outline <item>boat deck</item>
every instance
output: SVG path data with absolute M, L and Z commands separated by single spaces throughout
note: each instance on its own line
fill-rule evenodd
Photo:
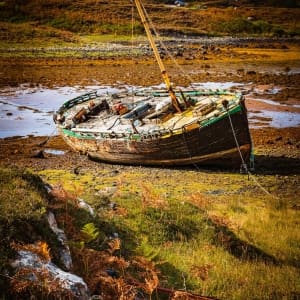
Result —
M 108 94 L 102 95 L 95 95 L 84 101 L 81 100 L 76 103 L 76 98 L 69 101 L 75 104 L 71 105 L 67 102 L 65 106 L 72 106 L 62 110 L 63 120 L 61 123 L 62 128 L 66 128 L 75 132 L 112 134 L 124 136 L 124 134 L 137 134 L 145 135 L 158 133 L 163 134 L 168 134 L 168 132 L 176 133 L 176 131 L 188 130 L 191 128 L 200 127 L 210 120 L 221 117 L 227 113 L 223 103 L 228 103 L 228 112 L 241 104 L 240 103 L 242 95 L 225 92 L 206 92 L 184 91 L 177 95 L 181 104 L 187 106 L 182 113 L 176 113 L 172 108 L 171 99 L 167 93 L 158 91 L 150 93 L 135 93 L 135 95 L 127 93 L 112 95 Z M 107 103 L 106 108 L 94 113 L 89 113 L 91 107 L 99 107 L 103 102 Z M 75 120 L 77 114 L 79 117 Z M 82 116 L 78 115 L 82 112 Z

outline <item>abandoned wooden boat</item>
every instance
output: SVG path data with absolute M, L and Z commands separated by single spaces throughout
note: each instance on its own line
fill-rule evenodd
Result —
M 74 149 L 83 153 L 88 154 L 91 158 L 106 162 L 136 165 L 148 165 L 169 166 L 194 164 L 238 167 L 249 162 L 252 147 L 248 124 L 247 113 L 242 94 L 225 91 L 204 91 L 193 88 L 176 91 L 172 86 L 158 52 L 149 28 L 149 23 L 145 16 L 145 11 L 139 0 L 134 0 L 140 15 L 166 85 L 166 91 L 151 89 L 136 90 L 135 92 L 122 92 L 115 94 L 99 94 L 95 91 L 72 99 L 63 104 L 54 117 L 58 129 L 67 143 Z

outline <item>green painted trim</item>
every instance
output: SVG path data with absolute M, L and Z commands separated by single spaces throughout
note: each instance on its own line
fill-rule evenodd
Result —
M 220 90 L 216 91 L 212 90 L 204 91 L 183 91 L 183 94 L 186 95 L 192 96 L 207 95 L 231 95 L 239 97 L 242 95 L 239 93 L 237 93 L 229 92 L 225 90 Z M 159 92 L 153 92 L 152 95 L 156 97 L 164 96 L 168 95 L 168 92 L 161 92 L 157 91 Z M 177 92 L 174 93 L 178 96 L 181 96 L 181 93 Z
M 201 130 L 201 126 L 202 127 L 208 126 L 217 122 L 227 117 L 227 114 L 225 114 L 219 117 L 207 120 L 202 121 L 200 124 L 201 124 L 200 128 Z M 239 105 L 233 109 L 229 111 L 229 114 L 232 115 L 234 114 L 242 111 L 241 105 Z
M 87 139 L 94 140 L 95 138 L 96 137 L 90 134 L 85 134 L 74 132 L 70 130 L 66 129 L 62 129 L 63 134 L 65 134 L 67 136 L 83 139 Z

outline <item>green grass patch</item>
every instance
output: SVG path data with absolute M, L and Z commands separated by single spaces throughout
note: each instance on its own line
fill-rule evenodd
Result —
M 124 42 L 128 43 L 132 42 L 135 43 L 142 42 L 146 42 L 148 43 L 146 36 L 142 35 L 136 35 L 132 37 L 131 35 L 121 34 L 101 34 L 95 33 L 93 34 L 84 34 L 80 35 L 81 42 L 87 43 L 87 44 L 108 43 L 116 42 L 120 43 Z
M 288 33 L 279 25 L 274 25 L 270 23 L 263 20 L 258 20 L 252 21 L 242 18 L 237 18 L 232 20 L 223 22 L 219 22 L 217 25 L 218 31 L 220 32 L 238 35 L 239 34 L 259 35 L 268 36 L 282 36 Z

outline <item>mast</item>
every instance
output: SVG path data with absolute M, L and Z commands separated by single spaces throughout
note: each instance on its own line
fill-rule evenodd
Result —
M 149 41 L 154 53 L 156 59 L 158 64 L 164 81 L 172 101 L 172 103 L 177 112 L 182 112 L 177 98 L 173 90 L 169 77 L 167 73 L 164 65 L 158 51 L 157 47 L 155 43 L 149 27 L 149 25 L 144 13 L 144 10 L 141 5 L 140 0 L 134 0 L 136 6 L 147 35 Z

